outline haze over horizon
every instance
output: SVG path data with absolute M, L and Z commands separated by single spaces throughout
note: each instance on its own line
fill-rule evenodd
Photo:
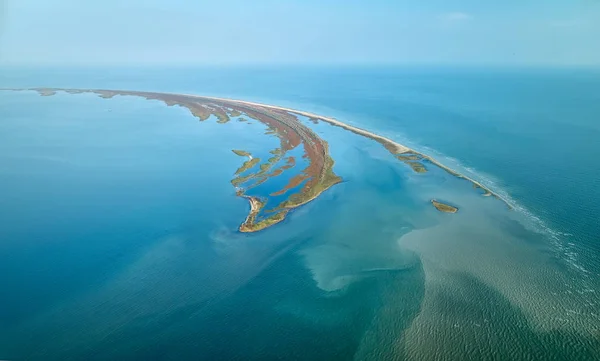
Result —
M 242 0 L 224 0 L 219 2 L 175 0 L 132 0 L 125 4 L 116 0 L 98 2 L 25 0 L 5 0 L 0 10 L 0 64 L 37 65 L 119 65 L 308 64 L 416 64 L 513 65 L 600 65 L 600 1 L 585 0 L 569 1 L 557 0 L 547 1 L 535 0 L 526 4 L 512 0 L 492 4 L 471 0 L 432 1 L 426 4 L 403 0 L 399 1 L 376 0 L 371 2 L 330 0 L 324 3 L 315 0 L 299 1 L 256 0 L 250 5 Z

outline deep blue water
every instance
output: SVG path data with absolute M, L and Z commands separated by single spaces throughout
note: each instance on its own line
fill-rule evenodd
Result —
M 326 124 L 308 125 L 329 142 L 336 171 L 345 181 L 290 215 L 283 223 L 258 234 L 246 235 L 235 232 L 248 210 L 247 201 L 237 197 L 229 181 L 244 159 L 233 154 L 230 149 L 246 149 L 265 158 L 279 143 L 259 124 L 199 122 L 186 110 L 127 96 L 106 100 L 88 94 L 41 97 L 32 92 L 0 92 L 0 186 L 3 190 L 0 235 L 0 359 L 121 359 L 125 360 L 210 359 L 511 359 L 596 359 L 600 353 L 597 337 L 600 325 L 600 161 L 600 71 L 588 69 L 317 68 L 38 69 L 9 68 L 0 72 L 0 87 L 52 87 L 145 90 L 229 97 L 285 106 L 332 116 L 407 144 L 476 179 L 508 198 L 514 209 L 509 211 L 501 201 L 480 196 L 469 184 L 432 166 L 426 175 L 417 175 L 389 155 L 379 144 Z M 439 214 L 428 202 L 432 198 L 448 201 L 461 209 L 456 215 Z M 287 182 L 284 175 L 274 185 Z

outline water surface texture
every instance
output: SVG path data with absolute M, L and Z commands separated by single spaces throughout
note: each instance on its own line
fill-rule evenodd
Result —
M 256 121 L 219 124 L 214 116 L 200 123 L 187 109 L 137 97 L 101 98 L 93 94 L 40 95 L 32 91 L 0 91 L 0 290 L 0 359 L 29 360 L 600 360 L 600 161 L 600 71 L 580 69 L 321 68 L 31 69 L 7 68 L 0 72 L 0 88 L 94 88 L 181 93 L 241 99 L 313 112 L 380 134 L 406 145 L 487 186 L 509 202 L 486 196 L 471 183 L 425 161 L 428 172 L 418 174 L 375 141 L 329 124 L 298 118 L 328 143 L 334 172 L 343 179 L 311 202 L 292 210 L 284 221 L 253 234 L 237 231 L 250 210 L 248 200 L 237 196 L 231 181 L 245 159 L 231 152 L 238 148 L 265 159 L 280 143 Z M 291 179 L 287 174 L 253 189 L 254 194 L 269 194 Z M 442 213 L 431 205 L 432 198 L 458 207 L 458 213 Z M 291 153 L 302 166 L 302 152 Z

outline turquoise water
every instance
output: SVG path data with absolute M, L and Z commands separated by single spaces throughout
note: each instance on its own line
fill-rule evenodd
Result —
M 417 174 L 394 158 L 377 143 L 326 124 L 305 123 L 329 143 L 337 174 L 344 180 L 307 205 L 296 210 L 282 223 L 257 234 L 241 234 L 236 231 L 248 212 L 248 202 L 236 196 L 230 181 L 244 159 L 230 152 L 235 148 L 265 155 L 279 144 L 260 124 L 199 122 L 187 110 L 128 96 L 105 100 L 89 94 L 42 97 L 32 92 L 0 92 L 0 185 L 2 189 L 0 241 L 0 359 L 57 360 L 317 359 L 586 360 L 600 359 L 600 239 L 600 167 L 595 155 L 600 154 L 600 71 L 577 69 L 437 69 L 429 68 L 379 69 L 324 68 L 238 69 L 6 69 L 0 73 L 0 87 L 57 87 L 147 90 L 231 97 L 281 105 L 328 115 L 405 143 L 486 184 L 509 200 L 513 210 L 493 198 L 481 197 L 470 184 L 432 166 L 425 175 Z M 437 212 L 428 202 L 434 198 L 457 205 L 461 211 L 452 215 Z M 289 179 L 283 176 L 274 183 L 254 189 L 264 193 Z

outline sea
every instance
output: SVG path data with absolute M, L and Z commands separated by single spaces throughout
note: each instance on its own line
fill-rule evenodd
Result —
M 220 123 L 213 118 L 201 122 L 186 109 L 136 97 L 103 99 L 93 94 L 65 94 L 44 97 L 33 91 L 0 91 L 0 360 L 600 360 L 600 69 L 409 66 L 287 66 L 231 67 L 5 67 L 0 70 L 0 89 L 41 87 L 133 90 L 192 94 L 239 99 L 287 107 L 328 116 L 402 143 L 485 185 L 502 198 L 486 197 L 469 182 L 426 162 L 428 173 L 418 174 L 375 141 L 322 122 L 300 119 L 328 143 L 335 171 L 343 180 L 311 202 L 292 211 L 284 221 L 256 234 L 237 231 L 250 209 L 247 199 L 237 197 L 231 181 L 244 160 L 231 151 L 239 148 L 265 160 L 280 143 L 257 121 Z M 283 176 L 253 190 L 256 195 L 267 194 L 290 179 Z M 431 204 L 432 198 L 458 207 L 456 214 L 439 212 Z

